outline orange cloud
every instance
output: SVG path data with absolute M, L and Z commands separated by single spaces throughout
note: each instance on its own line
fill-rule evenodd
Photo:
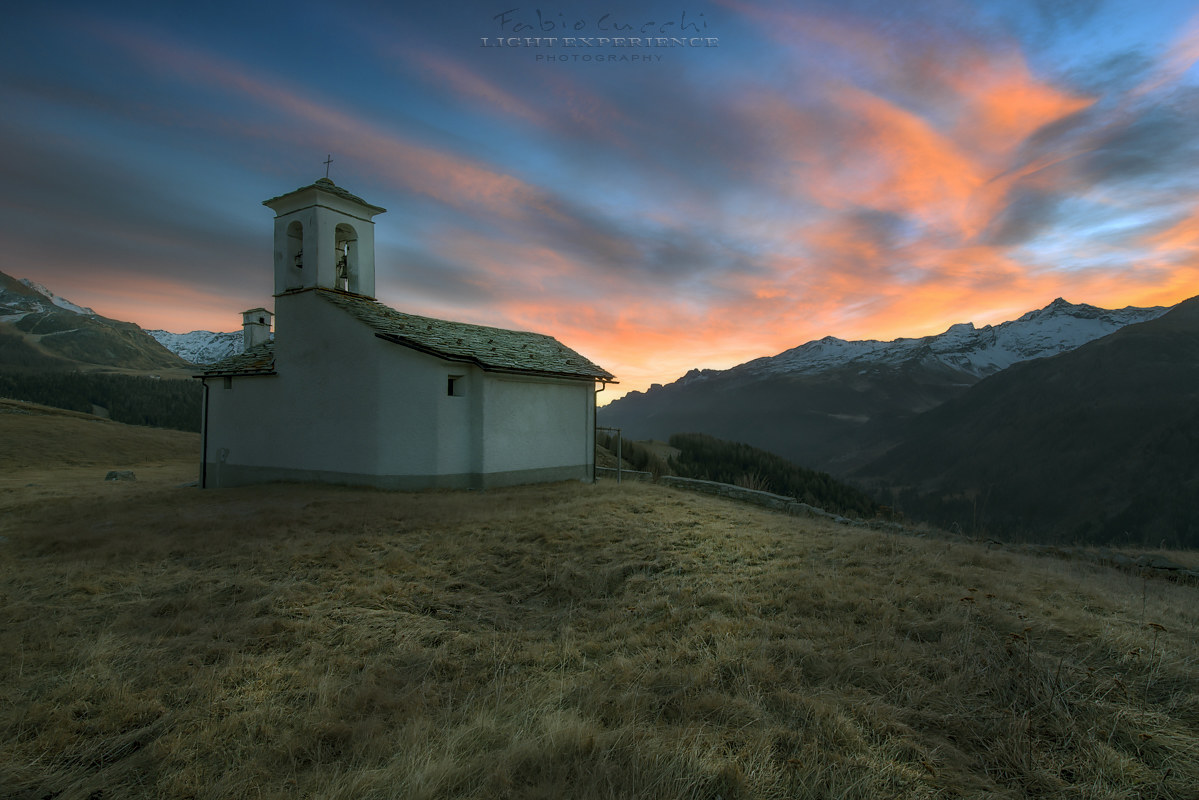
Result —
M 134 321 L 145 330 L 161 329 L 176 332 L 189 332 L 194 330 L 233 331 L 241 328 L 240 311 L 263 304 L 262 299 L 247 293 L 239 297 L 226 292 L 205 291 L 173 280 L 149 277 L 141 273 L 124 275 L 108 270 L 103 274 L 80 274 L 67 267 L 71 288 L 68 299 L 80 305 L 89 307 L 102 316 L 123 321 Z M 54 283 L 55 268 L 50 266 L 42 279 Z
M 1034 168 L 1008 173 L 1009 162 L 1005 157 L 1014 152 L 1027 134 L 1052 121 L 1086 106 L 1088 101 L 1065 98 L 1054 91 L 1019 80 L 1011 83 L 997 76 L 995 94 L 980 93 L 961 100 L 966 108 L 954 130 L 944 133 L 925 118 L 878 96 L 853 87 L 841 87 L 832 98 L 839 117 L 853 122 L 843 125 L 846 136 L 838 146 L 837 158 L 806 162 L 803 177 L 807 182 L 796 188 L 833 208 L 856 205 L 914 217 L 928 228 L 970 239 L 984 230 L 1001 207 L 1008 188 Z M 1018 108 L 1024 99 L 1039 107 L 1024 116 Z M 796 146 L 804 148 L 803 139 L 796 139 Z
M 832 47 L 864 76 L 857 84 L 829 83 L 816 54 L 801 46 L 787 48 L 799 63 L 795 78 L 824 98 L 825 111 L 802 108 L 783 95 L 761 96 L 751 113 L 786 133 L 780 156 L 790 166 L 793 191 L 834 208 L 860 206 L 913 216 L 931 229 L 970 238 L 982 232 L 1001 207 L 1007 190 L 1022 175 L 1011 173 L 1013 155 L 1034 131 L 1090 106 L 1091 98 L 1077 97 L 1033 76 L 1017 46 L 983 42 L 959 30 L 954 37 L 914 28 L 898 49 L 895 30 L 882 31 L 877 21 L 846 15 L 822 16 L 731 1 L 725 4 L 760 24 L 766 33 L 781 42 L 812 41 Z
M 1000 248 L 976 243 L 1006 206 L 1010 189 L 1018 182 L 1050 190 L 1066 176 L 1055 166 L 1069 155 L 1047 156 L 1027 165 L 1013 163 L 1024 141 L 1040 128 L 1086 108 L 1093 100 L 1070 94 L 1034 77 L 1021 54 L 1014 48 L 998 50 L 961 37 L 935 53 L 916 47 L 899 51 L 868 22 L 815 18 L 736 4 L 781 39 L 801 36 L 835 45 L 872 76 L 872 90 L 843 83 L 809 87 L 802 106 L 784 94 L 761 91 L 746 100 L 747 112 L 776 134 L 782 189 L 796 200 L 817 202 L 829 212 L 766 235 L 776 249 L 770 260 L 792 288 L 791 297 L 819 297 L 781 326 L 786 348 L 829 333 L 846 338 L 888 338 L 939 333 L 953 323 L 974 320 L 981 324 L 1003 321 L 1066 293 L 1102 289 L 1102 276 L 1043 272 Z M 866 210 L 892 216 L 895 230 L 863 216 Z M 817 87 L 824 106 L 814 109 L 809 96 Z
M 1001 54 L 972 53 L 969 66 L 964 69 L 946 70 L 941 77 L 955 92 L 960 111 L 959 120 L 952 134 L 953 139 L 983 157 L 1008 157 L 1030 135 L 1042 127 L 1084 109 L 1093 103 L 1092 99 L 1071 95 L 1035 78 L 1030 72 L 1023 57 L 1013 49 Z
M 1190 214 L 1159 233 L 1153 234 L 1144 238 L 1144 243 L 1160 255 L 1166 255 L 1188 257 L 1188 260 L 1199 258 L 1199 208 Z
M 954 230 L 968 235 L 980 229 L 980 221 L 971 204 L 986 179 L 978 166 L 949 138 L 939 132 L 923 118 L 867 92 L 846 87 L 838 92 L 836 100 L 842 110 L 861 123 L 853 147 L 864 163 L 853 168 L 860 178 L 857 182 L 842 173 L 825 176 L 824 189 L 840 188 L 842 199 L 871 208 L 887 210 L 915 217 L 931 228 L 944 228 L 948 224 Z

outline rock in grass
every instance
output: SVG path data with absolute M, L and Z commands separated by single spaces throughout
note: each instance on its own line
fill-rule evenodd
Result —
M 129 470 L 113 470 L 108 472 L 105 478 L 106 481 L 133 481 L 137 479 L 133 471 Z
M 1143 555 L 1136 558 L 1134 562 L 1137 566 L 1158 570 L 1178 571 L 1187 570 L 1185 566 L 1159 555 Z

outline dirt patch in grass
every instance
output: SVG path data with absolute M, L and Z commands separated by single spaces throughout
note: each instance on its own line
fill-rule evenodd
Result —
M 645 484 L 561 484 L 480 492 L 401 493 L 291 485 L 208 491 L 179 488 L 169 467 L 134 484 L 75 489 L 69 471 L 42 493 L 12 491 L 0 521 L 0 785 L 10 797 L 661 798 L 1190 797 L 1199 782 L 1199 607 L 1195 588 L 1093 567 L 948 541 L 850 529 Z

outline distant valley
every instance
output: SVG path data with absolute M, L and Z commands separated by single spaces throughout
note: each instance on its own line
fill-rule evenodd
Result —
M 599 411 L 600 424 L 621 428 L 628 439 L 664 439 L 674 432 L 699 432 L 760 446 L 800 464 L 846 478 L 910 515 L 972 534 L 1060 541 L 1118 541 L 1199 546 L 1199 297 L 1169 308 L 1107 310 L 1060 300 L 1002 325 L 980 329 L 958 324 L 939 336 L 883 342 L 846 342 L 828 338 L 724 371 L 693 371 L 676 382 L 624 397 Z

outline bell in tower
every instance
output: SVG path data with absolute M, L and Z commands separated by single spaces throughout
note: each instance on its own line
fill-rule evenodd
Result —
M 372 205 L 335 184 L 328 177 L 262 203 L 276 213 L 274 239 L 275 295 L 319 287 L 344 291 L 373 298 L 375 287 L 373 217 L 386 210 Z

